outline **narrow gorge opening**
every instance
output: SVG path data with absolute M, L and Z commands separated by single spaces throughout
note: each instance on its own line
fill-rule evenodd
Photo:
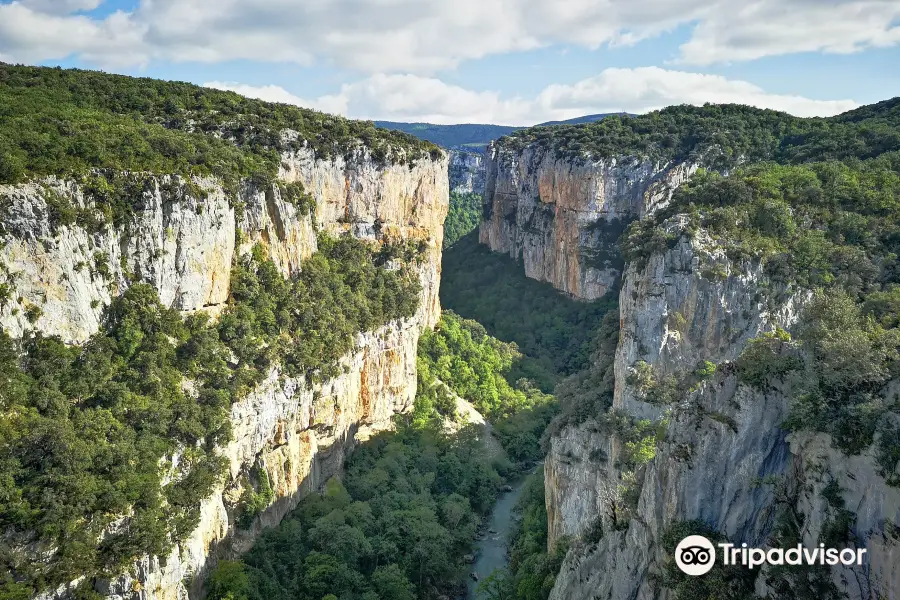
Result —
M 323 492 L 310 494 L 280 525 L 263 533 L 255 546 L 238 560 L 220 562 L 207 581 L 207 595 L 213 600 L 237 599 L 406 598 L 504 598 L 547 599 L 567 548 L 565 539 L 548 553 L 543 467 L 549 423 L 585 410 L 578 392 L 594 395 L 589 385 L 610 348 L 603 342 L 604 326 L 616 312 L 615 300 L 580 302 L 565 296 L 548 284 L 525 277 L 522 265 L 477 243 L 482 208 L 480 195 L 452 193 L 445 237 L 440 300 L 444 311 L 435 331 L 421 334 L 418 351 L 418 389 L 413 411 L 395 417 L 395 430 L 379 434 L 355 448 L 341 477 L 330 480 Z M 566 408 L 561 412 L 556 390 L 560 388 Z

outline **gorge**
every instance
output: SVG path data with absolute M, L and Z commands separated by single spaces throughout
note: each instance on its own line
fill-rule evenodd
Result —
M 0 64 L 0 253 L 0 446 L 0 599 L 404 600 L 459 597 L 473 568 L 473 540 L 492 508 L 507 483 L 539 467 L 499 508 L 511 532 L 508 562 L 478 592 L 490 600 L 894 598 L 900 594 L 900 264 L 900 100 L 894 99 L 822 120 L 733 105 L 682 106 L 592 123 L 520 129 L 491 143 L 482 157 L 463 159 L 452 191 L 453 156 L 422 140 L 360 122 L 184 84 Z M 674 567 L 674 545 L 689 533 L 761 547 L 830 546 L 868 549 L 863 567 L 741 570 L 718 565 L 704 578 L 688 578 Z M 483 197 L 470 173 L 484 165 Z M 504 562 L 495 543 L 491 565 Z

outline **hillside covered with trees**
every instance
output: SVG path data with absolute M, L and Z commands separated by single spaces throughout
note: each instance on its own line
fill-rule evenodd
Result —
M 674 106 L 635 117 L 614 115 L 594 123 L 520 130 L 500 139 L 498 143 L 515 149 L 531 145 L 553 148 L 562 155 L 577 159 L 590 157 L 597 158 L 644 156 L 665 162 L 693 158 L 710 168 L 721 171 L 743 163 L 770 160 L 785 163 L 797 163 L 815 160 L 862 160 L 900 149 L 900 101 L 899 97 L 828 118 L 799 118 L 785 113 L 739 105 Z
M 441 151 L 433 145 L 401 132 L 377 128 L 371 122 L 350 120 L 294 106 L 254 100 L 232 93 L 182 83 L 110 75 L 98 72 L 8 65 L 0 62 L 0 183 L 15 183 L 28 176 L 43 175 L 83 176 L 93 168 L 163 174 L 214 175 L 232 187 L 244 179 L 273 182 L 280 164 L 279 153 L 308 146 L 320 157 L 351 153 L 364 145 L 378 161 L 403 162 L 437 154 Z M 287 130 L 297 133 L 289 137 L 281 134 Z
M 482 210 L 482 199 L 481 194 L 450 191 L 449 211 L 444 224 L 444 239 L 443 244 L 445 250 L 455 244 L 462 238 L 477 228 L 481 220 Z
M 0 568 L 17 576 L 0 580 L 0 597 L 16 598 L 90 574 L 115 574 L 134 559 L 148 553 L 163 556 L 198 525 L 200 500 L 208 496 L 226 467 L 215 448 L 230 439 L 228 413 L 231 403 L 243 397 L 278 363 L 287 375 L 305 375 L 312 380 L 330 377 L 339 371 L 338 360 L 354 346 L 356 334 L 413 314 L 418 306 L 418 280 L 406 270 L 392 271 L 381 268 L 369 246 L 348 236 L 334 241 L 322 236 L 318 253 L 306 261 L 299 277 L 287 281 L 259 249 L 234 267 L 230 307 L 214 324 L 201 313 L 186 318 L 162 306 L 152 286 L 134 284 L 107 309 L 103 329 L 81 347 L 66 346 L 57 338 L 33 334 L 18 342 L 0 334 L 0 445 L 5 459 L 0 462 L 0 521 L 12 540 L 19 538 L 58 548 L 50 562 L 36 563 L 10 545 L 0 546 Z M 186 474 L 174 484 L 163 486 L 160 461 L 177 448 L 189 448 L 181 460 Z M 133 518 L 115 533 L 99 537 L 115 517 L 133 511 Z M 186 394 L 185 381 L 192 380 L 196 397 Z
M 163 305 L 154 286 L 128 273 L 128 286 L 106 286 L 112 301 L 104 309 L 97 298 L 90 303 L 102 321 L 99 330 L 82 345 L 71 345 L 31 327 L 17 340 L 0 331 L 0 558 L 0 599 L 21 599 L 73 581 L 82 583 L 73 593 L 92 598 L 95 578 L 118 576 L 143 555 L 167 556 L 173 546 L 185 540 L 200 523 L 200 504 L 224 481 L 228 465 L 219 450 L 232 439 L 231 405 L 244 398 L 274 372 L 315 385 L 345 372 L 341 359 L 356 349 L 359 335 L 416 314 L 421 290 L 416 263 L 422 256 L 422 245 L 387 241 L 377 244 L 319 231 L 315 253 L 288 279 L 276 266 L 262 243 L 236 255 L 225 276 L 229 298 L 212 320 L 202 310 L 188 315 Z M 216 176 L 238 211 L 236 191 L 244 186 L 279 186 L 283 200 L 307 217 L 316 203 L 300 184 L 275 181 L 283 153 L 309 148 L 319 158 L 370 156 L 378 163 L 406 163 L 443 156 L 438 147 L 401 133 L 376 129 L 374 125 L 186 84 L 117 76 L 96 72 L 0 64 L 0 184 L 27 184 L 7 188 L 0 205 L 0 244 L 16 245 L 23 219 L 49 224 L 40 243 L 63 245 L 79 234 L 90 249 L 113 224 L 127 230 L 153 175 L 180 176 L 202 215 L 205 194 L 190 176 Z M 35 327 L 43 309 L 18 297 L 14 270 L 22 265 L 0 262 L 0 308 L 23 316 Z M 233 516 L 239 524 L 249 522 L 274 499 L 261 482 L 259 493 L 238 502 Z M 78 263 L 75 271 L 88 270 L 93 281 L 110 279 L 109 255 L 97 248 L 92 264 Z M 47 191 L 45 176 L 56 176 L 77 183 L 87 202 Z M 34 187 L 44 191 L 23 217 L 23 197 Z M 54 293 L 67 285 L 65 277 L 49 283 Z

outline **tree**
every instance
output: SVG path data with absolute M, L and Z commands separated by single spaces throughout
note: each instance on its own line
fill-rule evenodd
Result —
M 515 592 L 512 580 L 505 569 L 495 569 L 492 573 L 485 578 L 477 587 L 477 595 L 488 600 L 514 600 L 515 596 Z
M 379 567 L 373 572 L 372 579 L 373 586 L 379 595 L 383 600 L 415 600 L 415 587 L 409 581 L 399 566 L 395 564 Z
M 208 580 L 207 595 L 212 600 L 244 600 L 248 599 L 249 580 L 243 564 L 236 561 L 220 561 Z

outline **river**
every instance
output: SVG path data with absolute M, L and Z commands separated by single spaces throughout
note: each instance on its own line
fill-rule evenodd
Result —
M 477 585 L 496 569 L 505 568 L 508 563 L 507 551 L 510 534 L 513 528 L 513 511 L 522 493 L 527 476 L 523 476 L 517 480 L 511 483 L 512 490 L 501 494 L 495 504 L 486 527 L 483 531 L 484 538 L 475 542 L 476 559 L 471 569 L 478 577 L 477 582 L 468 576 L 468 600 L 476 600 L 480 598 L 476 593 Z

